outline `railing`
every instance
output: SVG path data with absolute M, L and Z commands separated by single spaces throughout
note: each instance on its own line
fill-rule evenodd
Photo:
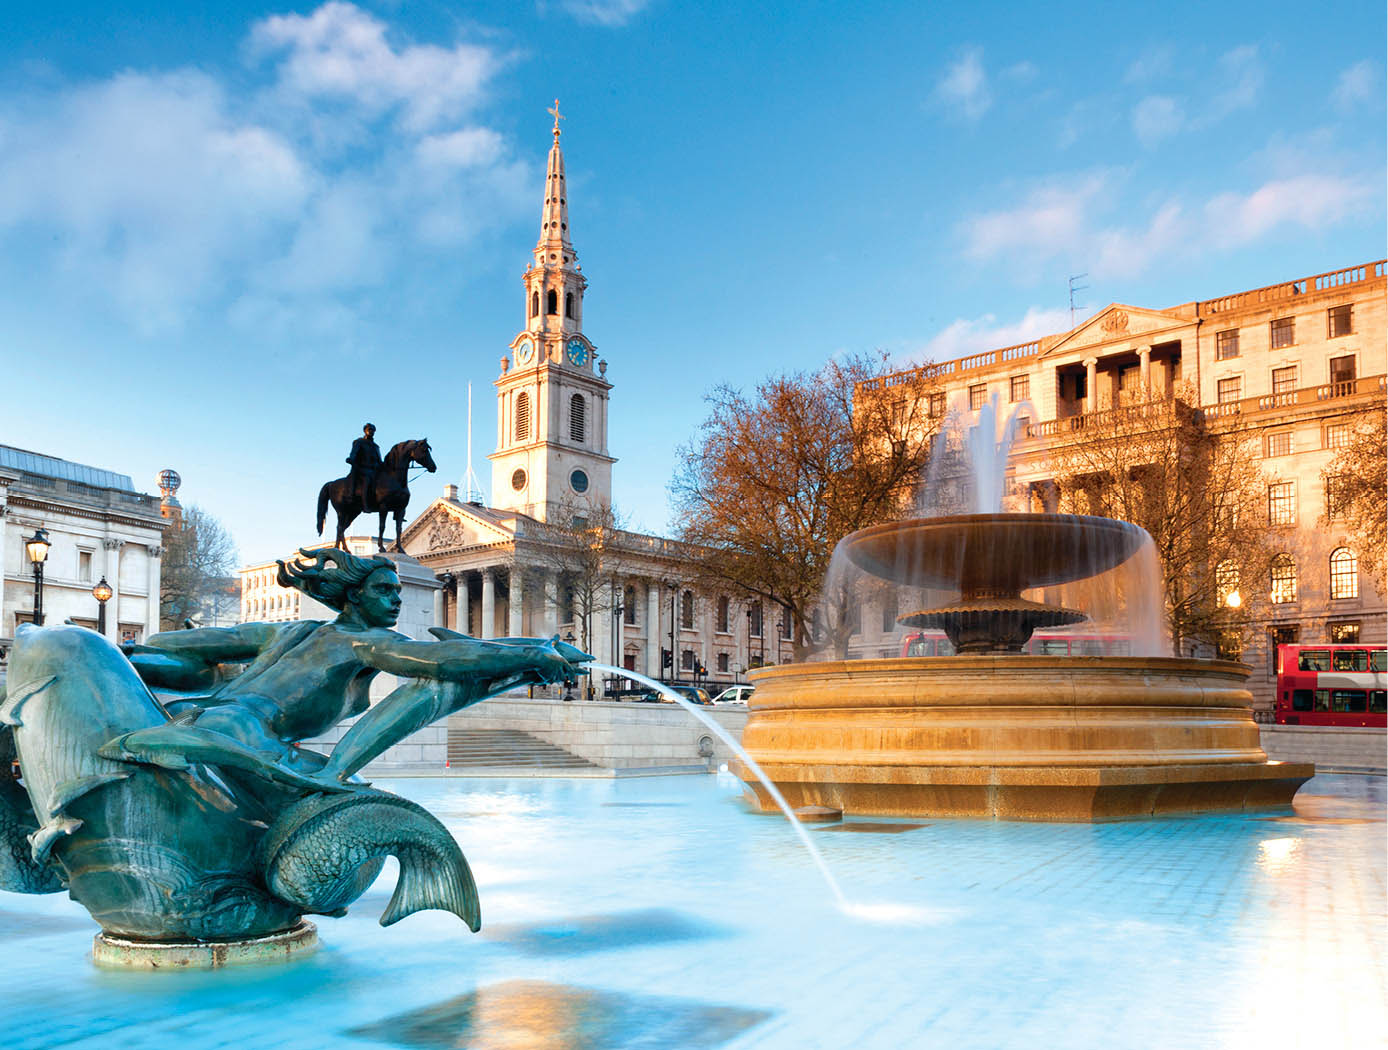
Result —
M 1197 303 L 1197 312 L 1201 315 L 1215 314 L 1258 304 L 1288 299 L 1307 294 L 1311 290 L 1320 291 L 1349 285 L 1384 276 L 1386 260 L 1380 260 L 1318 275 L 1229 295 Z
M 145 511 L 157 512 L 159 502 L 157 498 L 150 495 L 118 489 L 105 488 L 82 482 L 23 472 L 22 479 L 23 486 L 58 496 L 67 496 L 82 502 L 111 506 L 123 504 Z
M 1204 419 L 1229 418 L 1255 412 L 1279 409 L 1343 398 L 1374 394 L 1382 398 L 1388 390 L 1388 375 L 1339 381 L 1328 384 L 1272 394 L 1260 395 L 1203 407 L 1200 411 Z
M 943 362 L 923 364 L 914 368 L 889 374 L 876 379 L 867 380 L 859 384 L 859 390 L 868 391 L 915 383 L 925 380 L 972 370 L 991 368 L 1003 363 L 1008 363 L 1038 356 L 1042 347 L 1039 340 L 998 349 L 986 351 Z

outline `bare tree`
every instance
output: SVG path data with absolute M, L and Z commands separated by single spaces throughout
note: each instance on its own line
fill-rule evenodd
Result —
M 1239 421 L 1208 420 L 1182 398 L 1144 398 L 1084 417 L 1072 440 L 1054 448 L 1052 462 L 1061 510 L 1122 519 L 1139 525 L 1152 536 L 1160 562 L 1164 605 L 1174 651 L 1181 654 L 1183 641 L 1202 640 L 1228 647 L 1231 634 L 1243 640 L 1253 616 L 1252 603 L 1243 601 L 1253 581 L 1266 579 L 1273 556 L 1273 531 L 1267 526 L 1266 480 L 1261 470 L 1257 441 Z
M 160 625 L 163 630 L 180 629 L 190 620 L 199 620 L 205 607 L 224 601 L 237 558 L 236 546 L 219 519 L 195 505 L 189 505 L 165 532 L 160 580 Z
M 749 395 L 729 386 L 717 386 L 706 399 L 711 409 L 695 440 L 683 449 L 670 489 L 680 517 L 679 538 L 705 551 L 699 565 L 708 587 L 728 586 L 781 607 L 789 622 L 797 660 L 827 642 L 843 657 L 862 601 L 857 586 L 825 584 L 838 540 L 857 529 L 901 516 L 924 469 L 938 422 L 929 415 L 935 383 L 929 368 L 882 378 L 889 365 L 884 354 L 831 362 L 816 372 L 772 375 Z M 812 627 L 815 607 L 826 609 L 828 639 L 816 639 Z
M 1385 593 L 1385 532 L 1388 527 L 1388 411 L 1379 406 L 1359 414 L 1352 422 L 1348 442 L 1340 447 L 1322 474 L 1327 494 L 1327 512 L 1321 522 L 1342 525 L 1353 538 L 1361 567 L 1375 579 L 1380 594 Z
M 625 533 L 622 516 L 607 504 L 569 502 L 563 504 L 535 534 L 535 562 L 554 571 L 548 574 L 557 592 L 548 596 L 561 609 L 561 620 L 569 612 L 575 626 L 577 646 L 590 652 L 595 635 L 615 606 L 612 591 L 615 557 Z

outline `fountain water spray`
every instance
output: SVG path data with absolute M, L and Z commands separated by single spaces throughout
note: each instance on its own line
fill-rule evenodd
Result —
M 680 705 L 725 743 L 757 777 L 784 814 L 803 845 L 810 855 L 833 894 L 837 908 L 846 914 L 869 921 L 920 922 L 930 921 L 938 916 L 926 910 L 906 905 L 888 904 L 868 904 L 849 902 L 820 852 L 777 787 L 732 735 L 719 723 L 678 693 L 657 681 L 630 670 L 590 661 L 587 666 L 592 670 L 624 677 L 656 690 L 667 699 Z

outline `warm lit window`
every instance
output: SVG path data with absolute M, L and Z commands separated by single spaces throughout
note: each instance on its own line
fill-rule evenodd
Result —
M 1294 327 L 1294 318 L 1281 318 L 1272 321 L 1270 326 L 1271 348 L 1276 349 L 1292 346 L 1295 340 Z
M 1242 377 L 1235 376 L 1218 380 L 1217 385 L 1217 400 L 1220 404 L 1235 402 L 1242 398 Z
M 1232 560 L 1226 560 L 1221 562 L 1216 566 L 1215 577 L 1218 604 L 1224 606 L 1228 604 L 1229 597 L 1239 591 L 1240 577 L 1238 566 Z
M 1272 563 L 1270 577 L 1270 597 L 1273 604 L 1280 604 L 1294 602 L 1297 596 L 1297 576 L 1295 563 L 1290 554 L 1283 553 L 1276 556 Z
M 1269 662 L 1268 671 L 1269 675 L 1275 675 L 1277 671 L 1276 655 L 1278 646 L 1297 644 L 1299 637 L 1299 625 L 1279 625 L 1269 628 L 1270 642 L 1268 649 L 1269 655 Z
M 946 395 L 943 393 L 931 393 L 928 397 L 928 413 L 930 418 L 935 419 L 944 416 L 946 409 Z
M 1349 548 L 1341 547 L 1332 552 L 1329 559 L 1330 577 L 1330 595 L 1332 599 L 1351 599 L 1359 597 L 1359 591 L 1357 565 L 1357 557 Z
M 1285 394 L 1293 392 L 1297 385 L 1297 370 L 1295 365 L 1272 369 L 1272 394 Z
M 1342 448 L 1349 445 L 1351 433 L 1350 425 L 1346 423 L 1326 424 L 1323 433 L 1324 440 L 1323 444 L 1326 449 Z
M 1237 329 L 1216 333 L 1216 360 L 1225 360 L 1239 356 L 1239 333 Z
M 1296 519 L 1295 506 L 1295 482 L 1278 482 L 1268 485 L 1268 508 L 1270 525 L 1293 525 Z
M 1328 337 L 1332 338 L 1352 334 L 1352 305 L 1346 304 L 1328 309 Z
M 1237 661 L 1241 658 L 1243 645 L 1241 633 L 1234 630 L 1226 630 L 1219 633 L 1216 643 L 1216 654 L 1218 658 L 1224 660 Z
M 1015 403 L 1029 399 L 1029 375 L 1019 375 L 1011 377 L 1010 382 L 1010 402 Z
M 986 384 L 979 384 L 968 387 L 969 405 L 971 411 L 977 411 L 983 408 L 987 400 L 987 388 Z
M 1288 430 L 1267 434 L 1267 457 L 1274 457 L 1290 455 L 1293 451 L 1292 438 L 1292 431 Z
M 1360 644 L 1360 622 L 1343 622 L 1341 623 L 1332 623 L 1327 626 L 1329 639 L 1332 644 Z

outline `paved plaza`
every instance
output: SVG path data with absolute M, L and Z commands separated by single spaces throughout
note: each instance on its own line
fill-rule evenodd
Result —
M 94 924 L 66 897 L 0 895 L 0 1012 L 6 1048 L 228 1047 L 626 1050 L 630 1048 L 751 1048 L 1268 1047 L 1371 1047 L 1383 1045 L 1388 1009 L 1385 964 L 1384 779 L 1321 775 L 1303 789 L 1294 811 L 1088 825 L 953 821 L 856 820 L 811 831 L 852 903 L 894 906 L 881 923 L 856 920 L 835 909 L 831 892 L 782 820 L 746 811 L 739 783 L 726 774 L 627 780 L 403 780 L 380 784 L 423 803 L 452 829 L 473 864 L 482 895 L 484 931 L 474 937 L 451 914 L 421 913 L 385 930 L 375 924 L 394 882 L 393 866 L 343 920 L 318 919 L 323 949 L 296 964 L 206 973 L 113 973 L 94 970 L 88 959 Z

